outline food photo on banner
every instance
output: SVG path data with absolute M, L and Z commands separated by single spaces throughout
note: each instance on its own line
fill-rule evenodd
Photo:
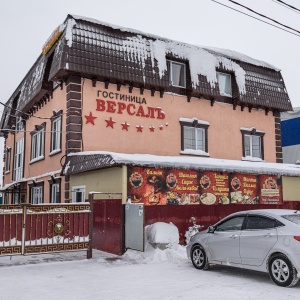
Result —
M 281 182 L 274 175 L 260 175 L 220 172 L 156 168 L 128 167 L 128 195 L 133 203 L 143 203 L 146 205 L 219 205 L 233 204 L 282 204 L 282 197 Z

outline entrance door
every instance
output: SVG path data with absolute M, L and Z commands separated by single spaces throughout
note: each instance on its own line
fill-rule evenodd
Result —
M 124 253 L 124 229 L 124 217 L 123 208 L 122 204 L 121 199 L 111 199 L 107 200 L 93 200 L 93 234 L 92 245 L 93 249 L 95 249 L 115 254 L 120 255 Z

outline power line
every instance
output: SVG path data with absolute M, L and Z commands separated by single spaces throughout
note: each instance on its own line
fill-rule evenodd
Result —
M 274 27 L 275 27 L 281 30 L 285 31 L 298 37 L 300 37 L 300 35 L 299 35 L 295 33 L 278 26 L 275 25 L 265 21 L 253 16 L 238 10 L 226 5 L 215 0 L 210 0 L 218 4 L 228 8 L 230 9 L 238 12 L 245 15 L 262 22 Z
M 264 15 L 257 12 L 248 7 L 237 2 L 232 0 L 228 0 L 229 2 L 233 2 L 232 3 L 242 7 L 262 17 L 272 21 L 273 22 L 278 24 L 284 27 L 294 31 L 300 34 L 300 31 L 286 25 L 277 21 L 276 20 Z
M 285 6 L 285 5 L 280 3 L 275 0 L 272 0 L 273 2 L 284 7 L 285 8 L 289 9 L 294 12 L 300 14 L 300 12 L 296 11 L 289 7 Z
M 294 10 L 299 13 L 300 11 L 300 9 L 297 8 L 283 1 L 279 0 L 272 0 L 275 2 L 279 2 L 278 4 L 285 6 L 287 8 Z
M 22 113 L 22 114 L 27 116 L 36 118 L 41 119 L 49 119 L 49 120 L 53 118 L 49 117 L 42 117 L 36 116 L 29 114 L 17 109 L 14 109 L 16 111 Z M 0 104 L 10 109 L 11 110 L 13 109 L 12 107 L 8 105 L 1 102 L 0 103 Z M 63 113 L 60 115 L 65 115 L 68 113 Z M 14 117 L 16 117 L 10 114 L 9 115 Z M 2 114 L 4 112 L 3 110 Z
M 9 133 L 13 132 L 20 133 L 22 132 L 31 133 L 35 130 L 25 130 L 9 129 L 4 129 L 1 131 L 5 131 L 3 132 L 8 131 Z M 69 131 L 59 131 L 61 130 L 55 131 L 50 130 L 52 131 L 39 130 L 42 132 L 47 133 L 66 133 Z

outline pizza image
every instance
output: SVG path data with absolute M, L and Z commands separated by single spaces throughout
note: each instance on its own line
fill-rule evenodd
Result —
M 216 196 L 214 194 L 210 193 L 205 193 L 201 195 L 200 199 L 203 204 L 207 205 L 211 205 L 215 203 L 216 201 Z

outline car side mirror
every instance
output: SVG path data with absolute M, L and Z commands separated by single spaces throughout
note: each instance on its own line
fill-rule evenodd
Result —
M 214 233 L 215 229 L 215 227 L 213 226 L 209 226 L 208 229 L 208 233 Z

